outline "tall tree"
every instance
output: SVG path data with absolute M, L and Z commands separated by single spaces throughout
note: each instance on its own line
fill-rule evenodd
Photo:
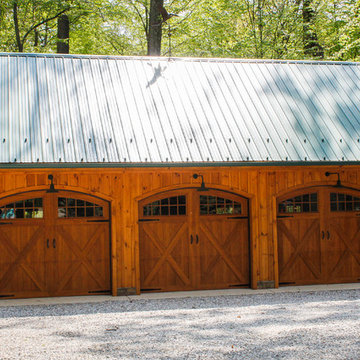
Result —
M 149 17 L 149 22 L 148 20 L 149 27 L 147 37 L 147 55 L 153 55 L 157 56 L 161 55 L 162 28 L 163 23 L 161 18 L 160 9 L 164 7 L 164 0 L 150 0 Z
M 69 40 L 70 26 L 69 17 L 65 14 L 62 15 L 58 17 L 57 32 L 58 41 L 57 42 L 57 53 L 61 53 L 68 54 L 69 52 Z
M 324 59 L 324 49 L 320 44 L 318 38 L 316 28 L 316 13 L 314 7 L 313 0 L 302 0 L 302 6 L 303 28 L 303 34 L 304 52 L 305 56 L 312 58 L 319 59 Z

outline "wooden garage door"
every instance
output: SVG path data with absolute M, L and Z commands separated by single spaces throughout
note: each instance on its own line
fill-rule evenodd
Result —
M 0 203 L 0 297 L 31 297 L 90 294 L 95 293 L 110 293 L 110 256 L 109 233 L 109 209 L 107 203 L 99 199 L 71 192 L 48 193 L 44 192 L 31 192 L 4 199 Z
M 249 248 L 248 215 L 248 201 L 241 197 L 217 191 L 200 192 L 192 188 L 160 195 L 146 200 L 141 203 L 139 208 L 140 238 L 140 279 L 142 291 L 166 291 L 223 288 L 249 286 Z
M 360 280 L 360 194 L 353 191 L 333 188 L 314 188 L 309 191 L 297 192 L 278 201 L 278 241 L 279 279 L 280 285 L 313 284 L 319 284 L 349 282 L 356 282 Z

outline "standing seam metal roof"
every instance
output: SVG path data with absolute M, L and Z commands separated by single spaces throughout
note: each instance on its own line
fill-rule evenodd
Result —
M 0 54 L 0 164 L 7 164 L 141 164 L 200 164 L 277 162 L 281 164 L 304 162 L 357 162 L 360 158 L 360 63 L 217 59 L 164 58 L 26 54 L 6 54 Z

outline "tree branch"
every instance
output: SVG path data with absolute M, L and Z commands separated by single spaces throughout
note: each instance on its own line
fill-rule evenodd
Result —
M 25 34 L 22 39 L 22 43 L 23 45 L 27 37 L 31 32 L 32 31 L 43 24 L 55 19 L 70 9 L 70 6 L 68 6 L 68 7 L 59 12 L 55 15 L 46 19 L 45 19 L 38 23 L 32 26 L 31 27 Z

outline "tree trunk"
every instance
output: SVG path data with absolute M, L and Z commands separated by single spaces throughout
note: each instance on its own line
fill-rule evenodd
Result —
M 16 41 L 18 49 L 19 52 L 23 52 L 23 44 L 20 37 L 19 23 L 18 20 L 18 6 L 16 1 L 14 1 L 13 6 L 13 17 L 15 29 Z
M 303 0 L 302 14 L 303 18 L 303 36 L 304 50 L 304 54 L 313 58 L 324 59 L 324 52 L 323 47 L 319 44 L 318 39 L 316 32 L 314 28 L 316 15 L 312 7 L 312 0 Z
M 58 36 L 57 46 L 57 53 L 68 54 L 69 54 L 69 31 L 70 29 L 69 24 L 69 20 L 68 15 L 64 14 L 58 17 L 57 38 Z
M 147 41 L 148 49 L 147 54 L 151 56 L 160 56 L 161 52 L 162 28 L 162 20 L 159 9 L 164 6 L 163 5 L 164 0 L 150 0 L 149 24 L 148 38 Z

